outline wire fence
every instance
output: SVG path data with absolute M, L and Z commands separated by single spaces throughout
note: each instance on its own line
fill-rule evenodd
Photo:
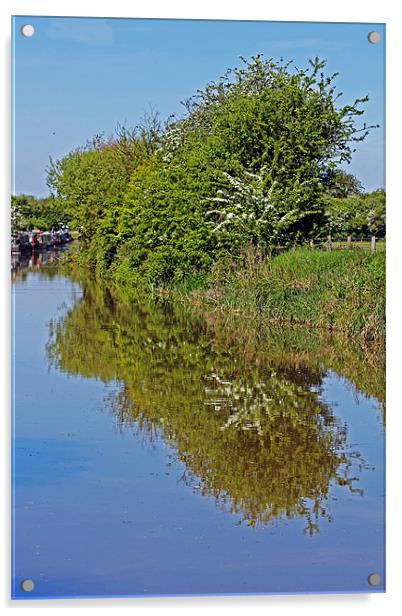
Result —
M 351 235 L 346 237 L 333 236 L 329 234 L 324 238 L 315 239 L 310 240 L 309 245 L 312 249 L 330 250 L 367 250 L 373 252 L 385 249 L 385 237 L 377 237 L 373 235 L 369 236 L 353 236 Z
M 324 250 L 328 251 L 341 250 L 362 250 L 369 251 L 373 253 L 379 251 L 385 251 L 386 240 L 384 236 L 382 237 L 358 235 L 350 236 L 336 236 L 328 235 L 326 236 L 321 236 L 308 240 L 301 244 L 287 245 L 278 245 L 269 248 L 265 256 L 269 254 L 272 256 L 291 250 L 296 250 L 299 248 L 309 248 L 313 250 Z

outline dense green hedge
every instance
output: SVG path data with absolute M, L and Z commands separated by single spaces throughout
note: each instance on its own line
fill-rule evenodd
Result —
M 346 229 L 345 216 L 338 216 L 338 197 L 360 191 L 359 183 L 339 169 L 352 158 L 354 142 L 364 139 L 370 127 L 356 125 L 367 96 L 341 106 L 334 85 L 335 75 L 325 75 L 325 62 L 314 59 L 305 70 L 256 56 L 208 85 L 186 102 L 186 113 L 181 119 L 171 118 L 163 125 L 155 114 L 133 130 L 121 129 L 110 139 L 99 137 L 49 166 L 48 183 L 61 210 L 67 213 L 82 235 L 83 258 L 90 267 L 123 283 L 136 284 L 140 281 L 156 284 L 182 280 L 190 274 L 207 271 L 226 254 L 238 256 L 247 244 L 267 253 L 274 244 L 292 245 L 323 233 L 336 224 Z M 367 216 L 361 224 L 368 225 Z

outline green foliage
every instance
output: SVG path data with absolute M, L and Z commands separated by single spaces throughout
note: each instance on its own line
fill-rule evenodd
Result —
M 215 265 L 206 289 L 194 292 L 195 299 L 229 311 L 238 311 L 254 317 L 262 317 L 269 321 L 309 325 L 335 329 L 366 340 L 385 340 L 385 252 L 372 253 L 362 250 L 326 251 L 303 249 L 289 251 L 267 260 L 262 258 L 250 248 L 240 261 L 226 261 Z
M 356 128 L 356 120 L 363 112 L 361 104 L 369 100 L 365 97 L 343 106 L 338 106 L 334 83 L 336 75 L 325 76 L 325 62 L 314 59 L 304 71 L 257 55 L 237 68 L 228 70 L 217 82 L 212 82 L 185 103 L 186 113 L 182 119 L 170 118 L 163 129 L 155 119 L 134 132 L 123 131 L 109 141 L 99 138 L 49 166 L 49 186 L 77 226 L 81 228 L 88 262 L 102 275 L 108 272 L 120 281 L 135 285 L 139 280 L 154 284 L 183 280 L 186 275 L 209 271 L 214 261 L 226 253 L 237 257 L 245 245 L 251 244 L 266 252 L 274 243 L 289 244 L 315 236 L 325 222 L 323 195 L 336 185 L 354 185 L 337 170 L 339 165 L 350 162 L 354 143 L 364 139 L 371 127 Z
M 94 235 L 98 225 L 111 200 L 126 188 L 129 178 L 129 173 L 118 150 L 111 146 L 105 145 L 95 149 L 80 149 L 70 153 L 60 161 L 51 161 L 48 177 L 48 182 L 62 208 L 66 211 L 71 218 L 73 226 L 79 229 L 84 240 L 90 240 Z
M 65 211 L 63 211 L 52 197 L 42 199 L 38 199 L 33 196 L 21 194 L 22 195 L 11 195 L 11 229 L 12 233 L 24 230 L 30 230 L 34 228 L 38 228 L 42 230 L 48 230 L 53 228 L 57 228 L 60 224 L 65 224 L 69 222 L 69 218 Z
M 118 126 L 113 136 L 107 139 L 102 135 L 97 135 L 83 147 L 78 148 L 56 162 L 51 159 L 48 169 L 47 182 L 52 194 L 59 205 L 70 217 L 73 225 L 80 230 L 82 238 L 88 249 L 95 237 L 103 239 L 103 231 L 110 236 L 111 210 L 122 201 L 122 196 L 128 185 L 131 174 L 155 149 L 159 127 L 157 116 L 146 116 L 143 125 L 133 130 Z M 106 244 L 110 244 L 110 238 L 106 238 Z M 110 253 L 105 258 L 110 261 Z M 105 223 L 102 217 L 106 217 Z
M 338 169 L 334 169 L 329 171 L 325 184 L 326 186 L 326 193 L 334 197 L 343 198 L 353 195 L 361 195 L 364 191 L 361 182 L 353 174 L 349 174 L 344 171 Z
M 210 84 L 187 104 L 188 116 L 168 126 L 157 158 L 153 166 L 152 178 L 134 178 L 127 196 L 132 215 L 130 230 L 131 244 L 122 246 L 122 252 L 130 254 L 131 266 L 148 279 L 163 282 L 171 278 L 181 278 L 184 272 L 205 268 L 224 251 L 237 255 L 243 245 L 250 243 L 263 248 L 279 241 L 286 243 L 304 238 L 315 233 L 323 218 L 321 195 L 324 180 L 334 165 L 350 160 L 351 141 L 364 138 L 355 134 L 354 117 L 362 112 L 356 108 L 364 99 L 356 101 L 354 105 L 336 109 L 332 83 L 334 76 L 325 79 L 321 72 L 325 64 L 315 60 L 307 71 L 291 71 L 288 65 L 280 65 L 257 56 L 241 68 L 230 71 L 217 83 Z
M 350 196 L 342 198 L 327 196 L 325 200 L 326 229 L 335 236 L 339 236 L 344 237 L 348 235 L 362 236 L 375 235 L 378 237 L 384 237 L 385 233 L 386 203 L 385 190 L 378 190 L 370 193 Z

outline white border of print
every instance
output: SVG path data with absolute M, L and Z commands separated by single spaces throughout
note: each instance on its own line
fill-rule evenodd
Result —
M 0 504 L 1 533 L 0 588 L 0 607 L 20 610 L 30 607 L 98 610 L 102 608 L 110 611 L 120 608 L 135 609 L 137 613 L 155 614 L 161 610 L 168 615 L 180 610 L 195 613 L 208 609 L 211 615 L 230 611 L 231 616 L 242 615 L 245 609 L 257 614 L 267 614 L 267 609 L 282 614 L 316 614 L 330 616 L 342 612 L 377 616 L 379 611 L 391 610 L 402 597 L 400 577 L 402 547 L 401 534 L 398 530 L 398 523 L 402 518 L 402 492 L 398 486 L 398 471 L 401 467 L 401 449 L 400 442 L 402 415 L 398 403 L 399 350 L 401 346 L 401 328 L 402 300 L 401 285 L 398 279 L 398 266 L 401 258 L 398 242 L 402 233 L 402 210 L 399 193 L 401 183 L 399 146 L 402 142 L 401 125 L 399 114 L 401 98 L 398 94 L 402 40 L 400 34 L 402 27 L 400 4 L 385 0 L 380 2 L 369 0 L 339 0 L 335 3 L 326 3 L 321 0 L 290 0 L 272 3 L 252 0 L 235 5 L 232 0 L 204 0 L 199 4 L 175 0 L 155 0 L 151 3 L 138 3 L 120 0 L 101 4 L 83 0 L 60 0 L 56 3 L 49 0 L 3 0 L 0 7 L 0 25 L 2 50 L 1 75 L 2 95 L 0 100 L 4 139 L 1 148 L 2 163 L 0 167 L 2 192 L 1 225 L 2 241 L 0 247 L 2 255 L 1 280 L 3 292 L 1 306 L 0 339 L 3 343 L 0 372 L 1 378 L 0 390 L 3 395 L 1 435 L 3 439 L 0 458 L 2 464 Z M 10 359 L 9 251 L 10 137 L 10 18 L 12 14 L 35 15 L 234 19 L 251 19 L 287 21 L 382 22 L 387 24 L 387 289 L 387 318 L 388 322 L 387 355 L 387 592 L 383 594 L 363 595 L 307 595 L 251 597 L 247 596 L 188 598 L 74 600 L 9 602 L 10 579 L 9 536 L 10 515 L 9 462 L 10 428 Z

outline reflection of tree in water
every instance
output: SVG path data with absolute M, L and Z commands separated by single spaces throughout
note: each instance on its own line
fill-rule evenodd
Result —
M 48 350 L 51 363 L 66 372 L 100 378 L 105 381 L 116 379 L 123 382 L 122 390 L 109 402 L 121 426 L 133 423 L 152 438 L 158 431 L 175 450 L 185 469 L 182 480 L 204 494 L 215 498 L 221 509 L 242 515 L 248 525 L 265 524 L 280 518 L 305 518 L 307 532 L 317 532 L 320 517 L 331 518 L 326 506 L 330 483 L 334 482 L 353 491 L 352 466 L 359 456 L 346 448 L 346 427 L 340 424 L 329 407 L 320 400 L 319 392 L 310 390 L 311 384 L 317 385 L 319 374 L 305 369 L 295 382 L 269 361 L 263 352 L 257 352 L 252 359 L 231 346 L 217 345 L 201 319 L 191 319 L 188 314 L 169 305 L 159 306 L 144 302 L 133 307 L 118 301 L 98 287 L 85 284 L 83 298 L 61 321 L 52 327 Z

